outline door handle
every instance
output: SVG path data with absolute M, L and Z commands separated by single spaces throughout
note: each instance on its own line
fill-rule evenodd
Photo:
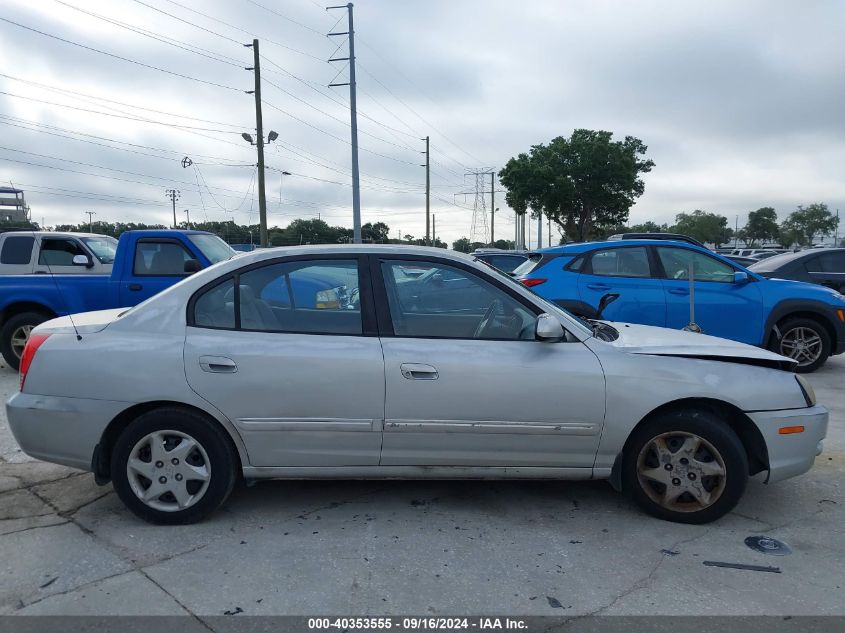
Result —
M 439 376 L 438 372 L 435 367 L 426 364 L 408 363 L 402 363 L 399 367 L 404 378 L 411 380 L 436 380 Z
M 128 285 L 128 290 L 133 291 L 141 291 L 144 287 L 140 284 L 133 283 Z
M 237 372 L 237 364 L 231 359 L 227 357 L 217 356 L 199 356 L 199 363 L 202 370 L 211 373 L 233 373 Z
M 685 296 L 689 295 L 689 290 L 685 288 L 670 288 L 669 287 L 668 292 L 675 295 L 680 295 Z
M 587 284 L 587 288 L 594 290 L 610 290 L 611 286 L 606 284 L 600 283 L 589 283 L 591 284 Z

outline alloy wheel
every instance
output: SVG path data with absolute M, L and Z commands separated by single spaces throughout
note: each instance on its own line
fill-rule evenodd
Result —
M 154 509 L 167 512 L 181 511 L 194 505 L 203 497 L 208 488 L 211 476 L 211 465 L 208 455 L 200 443 L 188 434 L 173 430 L 162 430 L 150 433 L 137 442 L 131 452 L 126 464 L 127 479 L 134 494 L 146 505 Z
M 24 325 L 15 329 L 11 337 L 11 347 L 13 352 L 18 359 L 22 357 L 25 346 L 34 327 L 34 325 Z
M 809 365 L 817 361 L 821 354 L 823 349 L 822 339 L 815 331 L 810 328 L 804 327 L 796 327 L 789 330 L 782 335 L 779 345 L 780 353 L 793 359 L 798 361 L 799 366 L 804 366 Z
M 724 492 L 726 481 L 726 471 L 724 459 L 716 448 L 704 438 L 692 433 L 679 431 L 660 434 L 646 443 L 640 451 L 637 461 L 637 477 L 642 490 L 656 503 L 669 510 L 677 512 L 697 512 L 715 504 Z

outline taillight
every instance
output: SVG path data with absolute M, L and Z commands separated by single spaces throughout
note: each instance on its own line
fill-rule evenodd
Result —
M 521 283 L 527 287 L 533 287 L 544 283 L 548 280 L 544 278 L 528 278 L 520 280 Z
M 48 339 L 51 334 L 31 333 L 25 345 L 20 362 L 20 391 L 23 391 L 23 389 L 27 373 L 39 347 Z

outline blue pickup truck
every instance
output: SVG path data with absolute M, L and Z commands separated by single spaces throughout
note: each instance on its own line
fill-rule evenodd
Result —
M 120 237 L 110 275 L 72 275 L 66 274 L 0 275 L 0 352 L 8 365 L 17 370 L 24 346 L 31 330 L 37 325 L 54 317 L 81 312 L 132 306 L 170 286 L 194 272 L 217 262 L 231 258 L 235 253 L 223 240 L 212 234 L 199 231 L 164 230 L 143 230 L 123 233 Z M 73 259 L 74 266 L 89 267 L 92 263 L 87 255 L 77 255 Z M 0 250 L 0 260 L 5 255 Z

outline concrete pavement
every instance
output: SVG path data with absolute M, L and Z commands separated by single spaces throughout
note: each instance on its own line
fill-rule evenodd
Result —
M 831 425 L 825 451 L 809 474 L 770 487 L 753 480 L 736 512 L 708 526 L 685 526 L 650 519 L 603 482 L 266 482 L 237 489 L 225 507 L 202 524 L 183 527 L 155 527 L 142 522 L 126 510 L 109 487 L 96 487 L 90 474 L 34 461 L 19 451 L 8 430 L 4 413 L 0 419 L 0 614 L 249 614 L 505 614 L 570 616 L 588 614 L 845 614 L 845 358 L 839 356 L 810 378 L 820 401 L 831 409 Z M 787 541 L 794 553 L 784 557 L 766 556 L 744 546 L 743 539 L 760 533 Z M 708 567 L 705 559 L 779 567 L 781 574 Z M 5 400 L 16 389 L 17 375 L 4 367 L 0 371 L 0 392 Z

